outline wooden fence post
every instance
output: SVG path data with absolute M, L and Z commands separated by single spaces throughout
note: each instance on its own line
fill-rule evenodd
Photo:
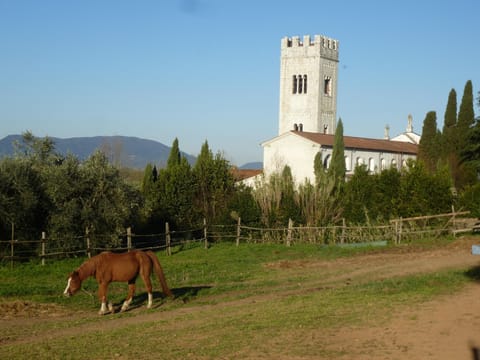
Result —
M 171 254 L 171 237 L 169 227 L 169 223 L 167 222 L 165 223 L 166 241 L 166 253 L 169 257 Z
M 41 260 L 42 266 L 46 265 L 45 264 L 46 246 L 46 233 L 44 232 L 42 232 L 41 243 Z
M 397 244 L 400 244 L 402 241 L 402 230 L 403 222 L 401 216 L 400 218 L 398 227 L 397 240 Z
M 128 227 L 127 230 L 127 246 L 128 252 L 130 252 L 132 248 L 132 238 L 131 227 Z
M 87 254 L 88 258 L 91 258 L 91 246 L 89 234 L 89 229 L 87 225 L 85 232 L 87 249 Z
M 14 260 L 13 262 L 14 256 L 14 236 L 15 238 L 14 231 L 14 224 L 15 223 L 11 222 L 11 268 L 13 268 L 13 266 Z
M 289 247 L 291 246 L 292 232 L 293 222 L 291 218 L 289 218 L 288 227 L 287 233 L 286 246 Z
M 205 249 L 208 249 L 208 245 L 207 230 L 207 222 L 205 217 L 203 220 L 204 232 L 204 236 L 205 246 L 204 244 Z
M 237 231 L 236 242 L 236 246 L 238 247 L 240 242 L 241 228 L 241 219 L 242 218 L 238 217 L 237 224 Z
M 340 239 L 341 244 L 344 244 L 345 239 L 346 227 L 346 222 L 345 218 L 342 218 L 342 226 L 341 241 Z

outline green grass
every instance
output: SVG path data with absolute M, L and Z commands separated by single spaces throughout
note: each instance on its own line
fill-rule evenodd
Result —
M 79 359 L 88 358 L 143 358 L 150 356 L 157 358 L 249 358 L 254 347 L 256 356 L 320 356 L 331 358 L 343 354 L 328 349 L 328 336 L 338 328 L 348 326 L 361 326 L 386 322 L 395 311 L 456 291 L 473 279 L 479 279 L 478 271 L 463 269 L 384 279 L 352 279 L 351 284 L 329 278 L 333 273 L 319 274 L 316 269 L 303 268 L 279 269 L 267 265 L 280 262 L 324 261 L 378 251 L 398 251 L 398 248 L 389 249 L 322 247 L 299 244 L 289 248 L 279 245 L 235 245 L 219 243 L 206 250 L 197 245 L 168 257 L 162 253 L 158 254 L 170 286 L 177 296 L 176 300 L 161 301 L 156 297 L 154 309 L 97 317 L 98 304 L 85 291 L 69 299 L 62 297 L 67 274 L 82 263 L 83 258 L 48 263 L 45 267 L 34 263 L 0 267 L 0 302 L 21 300 L 60 305 L 73 315 L 59 322 L 52 319 L 39 323 L 25 324 L 19 328 L 3 329 L 0 338 L 21 339 L 25 334 L 45 333 L 78 328 L 78 332 L 68 333 L 37 341 L 28 346 L 24 343 L 0 345 L 0 357 L 17 358 Z M 116 283 L 111 289 L 113 300 L 119 302 L 126 296 L 126 285 Z M 96 292 L 96 283 L 92 280 L 83 285 L 90 294 Z M 151 316 L 140 322 L 131 321 L 140 315 Z M 430 243 L 421 246 L 444 246 L 443 240 L 437 244 Z M 139 282 L 138 294 L 143 293 L 143 285 Z

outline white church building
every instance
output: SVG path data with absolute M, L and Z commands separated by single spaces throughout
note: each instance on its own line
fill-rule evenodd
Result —
M 324 36 L 316 35 L 312 38 L 310 36 L 283 38 L 281 42 L 279 123 L 277 136 L 262 143 L 263 151 L 263 174 L 266 178 L 273 173 L 279 173 L 288 165 L 296 182 L 301 183 L 308 179 L 312 184 L 315 180 L 313 163 L 316 155 L 320 151 L 325 168 L 329 167 L 333 147 L 336 124 L 337 85 L 339 53 L 339 41 Z M 420 136 L 413 132 L 412 117 L 408 116 L 407 131 L 391 139 L 386 128 L 384 139 L 375 139 L 344 136 L 346 170 L 348 175 L 352 174 L 357 165 L 365 164 L 372 173 L 394 166 L 399 168 L 405 164 L 407 160 L 416 158 Z M 254 179 L 247 179 L 246 184 L 254 184 Z

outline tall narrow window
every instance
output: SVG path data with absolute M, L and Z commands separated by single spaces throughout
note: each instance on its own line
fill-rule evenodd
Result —
M 303 79 L 301 75 L 298 75 L 298 93 L 301 94 L 303 89 Z
M 331 96 L 331 78 L 329 77 L 325 77 L 324 82 L 324 95 Z
M 305 95 L 307 92 L 307 75 L 303 75 L 303 81 L 304 79 L 303 88 Z
M 292 93 L 295 94 L 297 93 L 297 76 L 295 75 L 293 75 L 293 82 Z

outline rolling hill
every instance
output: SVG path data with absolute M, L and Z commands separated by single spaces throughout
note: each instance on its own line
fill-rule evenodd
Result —
M 99 149 L 105 152 L 112 159 L 123 167 L 136 168 L 140 169 L 145 167 L 149 163 L 154 164 L 160 167 L 164 167 L 167 161 L 171 148 L 157 141 L 125 136 L 97 136 L 93 137 L 58 138 L 51 137 L 55 144 L 56 151 L 63 155 L 70 153 L 76 156 L 81 160 L 88 158 L 94 152 Z M 22 141 L 22 135 L 10 135 L 0 140 L 0 157 L 13 155 L 15 150 L 14 143 Z M 192 165 L 195 162 L 196 158 L 190 154 L 182 153 Z

